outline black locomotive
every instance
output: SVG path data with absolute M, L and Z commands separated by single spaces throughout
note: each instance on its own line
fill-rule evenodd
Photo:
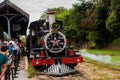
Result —
M 31 22 L 29 29 L 30 29 L 29 40 L 27 40 L 31 43 L 27 43 L 30 45 L 30 58 L 32 65 L 32 66 L 42 68 L 42 72 L 46 73 L 44 74 L 58 75 L 69 74 L 67 73 L 75 72 L 74 67 L 78 63 L 83 62 L 83 57 L 80 55 L 76 54 L 76 51 L 74 51 L 72 46 L 70 46 L 70 42 L 69 41 L 63 33 L 64 32 L 63 29 L 62 22 L 57 20 L 52 23 L 52 25 L 49 24 L 51 23 L 44 21 L 46 20 L 39 20 L 37 21 Z

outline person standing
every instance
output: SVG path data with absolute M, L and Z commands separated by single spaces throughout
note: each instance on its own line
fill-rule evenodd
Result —
M 18 54 L 19 48 L 17 44 L 16 39 L 12 38 L 10 42 L 9 40 L 9 43 L 12 43 L 14 52 L 14 62 L 13 60 L 15 68 L 14 69 L 14 78 L 17 78 L 16 73 L 17 73 L 18 65 L 19 61 L 18 63 Z
M 2 79 L 2 78 L 5 74 L 5 72 L 7 68 L 7 63 L 6 65 L 7 61 L 6 58 L 4 54 L 5 54 L 6 48 L 5 46 L 1 46 L 0 59 L 0 80 Z
M 13 45 L 14 44 L 10 43 L 9 42 L 8 49 L 11 54 L 10 57 L 13 57 L 14 55 Z

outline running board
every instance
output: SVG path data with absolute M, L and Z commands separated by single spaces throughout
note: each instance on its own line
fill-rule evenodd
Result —
M 64 64 L 63 64 L 57 63 L 59 64 L 54 64 L 49 67 L 43 71 L 45 74 L 54 75 L 59 75 L 57 76 L 64 75 L 75 72 L 75 70 Z

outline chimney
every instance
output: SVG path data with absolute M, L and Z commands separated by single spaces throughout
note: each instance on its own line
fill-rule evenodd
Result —
M 48 15 L 49 27 L 51 33 L 51 29 L 52 25 L 55 21 L 55 15 L 56 11 L 48 11 L 47 13 Z

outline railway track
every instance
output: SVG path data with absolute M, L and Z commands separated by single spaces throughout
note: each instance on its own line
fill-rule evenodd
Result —
M 63 75 L 64 76 L 59 76 L 47 75 L 43 73 L 38 70 L 36 70 L 36 75 L 38 79 L 39 80 L 92 80 L 87 78 L 89 77 L 85 76 L 85 74 L 77 72 L 69 74 Z
M 116 70 L 108 68 L 105 66 L 100 65 L 100 66 L 97 65 L 93 63 L 91 63 L 88 61 L 84 61 L 84 64 L 78 64 L 75 68 L 77 72 L 69 74 L 62 76 L 58 76 L 46 75 L 41 72 L 38 70 L 36 70 L 36 73 L 37 79 L 34 80 L 95 80 L 93 79 L 97 80 L 99 79 L 103 80 L 110 79 L 115 80 L 119 80 L 120 75 L 119 74 L 119 70 Z M 114 77 L 115 76 L 117 77 Z

